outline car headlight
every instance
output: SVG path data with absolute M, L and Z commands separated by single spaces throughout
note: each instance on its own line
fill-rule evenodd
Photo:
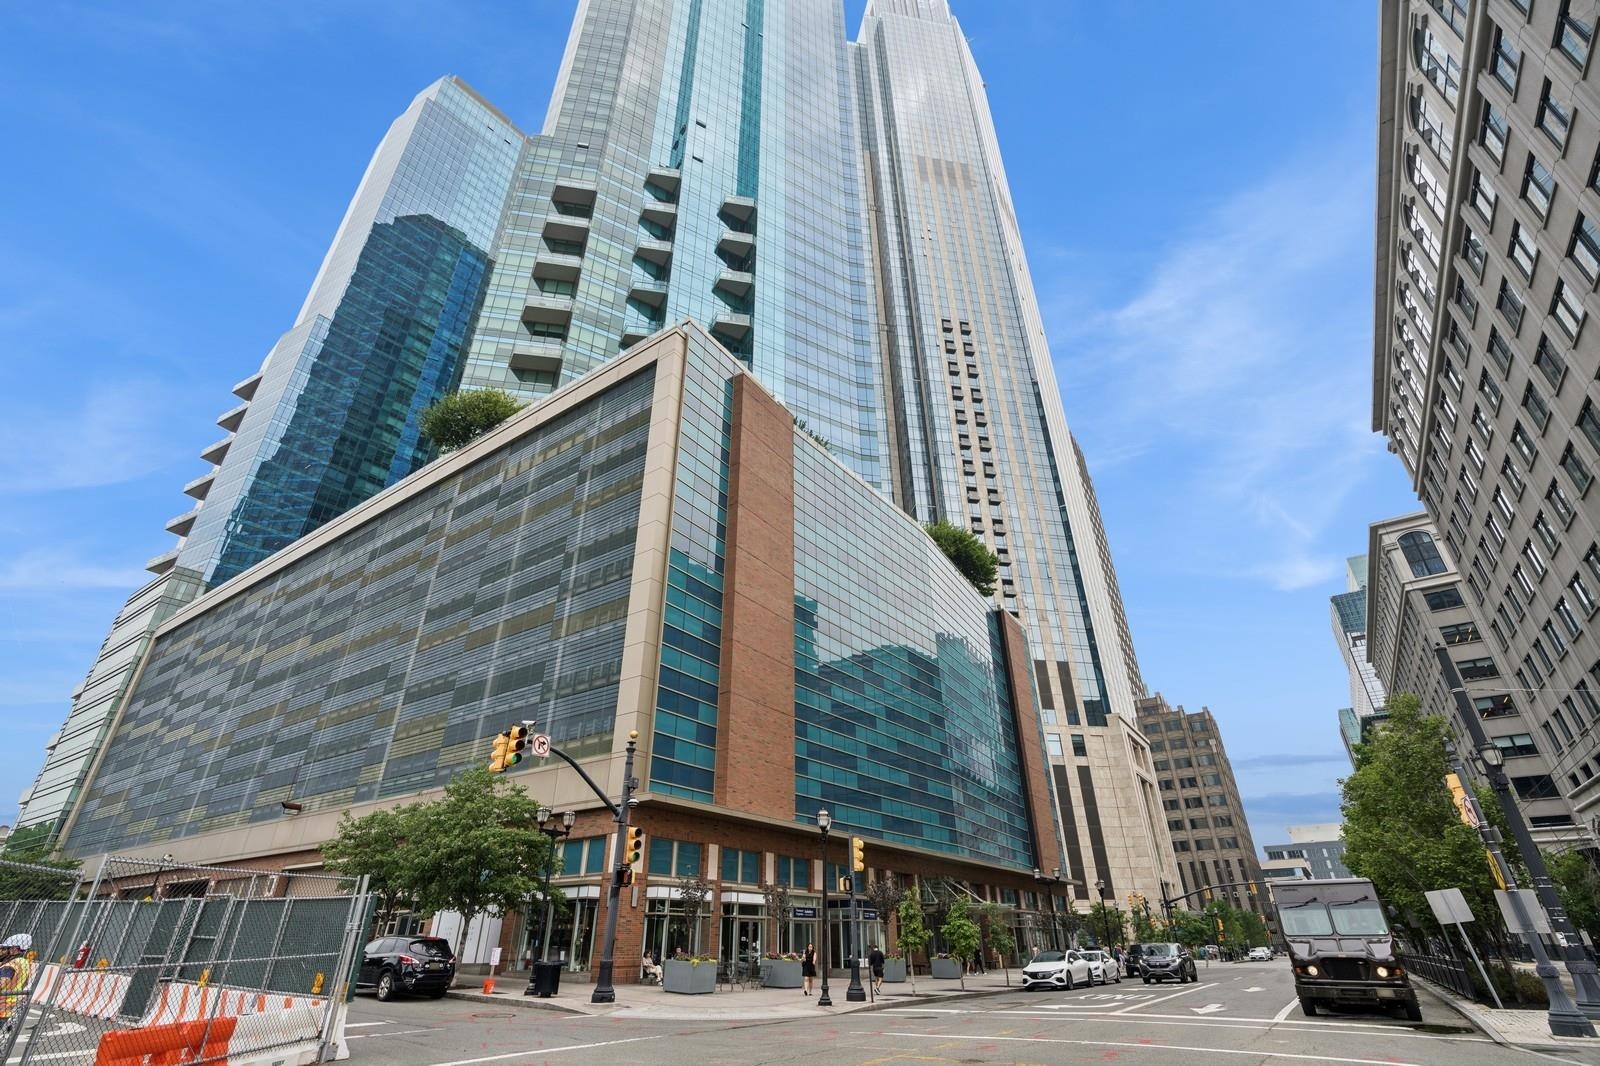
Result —
M 1390 976 L 1390 972 L 1387 967 L 1380 966 L 1376 968 L 1376 975 L 1380 978 L 1386 978 Z
M 1319 968 L 1315 965 L 1309 965 L 1306 969 L 1307 975 L 1314 977 L 1319 976 Z

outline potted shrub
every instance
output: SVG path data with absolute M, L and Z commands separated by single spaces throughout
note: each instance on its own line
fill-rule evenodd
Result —
M 959 980 L 963 977 L 962 968 L 962 961 L 945 952 L 940 952 L 931 961 L 931 977 L 938 979 L 952 979 Z
M 716 988 L 716 961 L 714 957 L 681 953 L 663 962 L 662 988 L 667 992 L 685 994 L 712 994 Z
M 762 966 L 762 983 L 764 987 L 782 988 L 798 988 L 803 986 L 801 956 L 793 951 L 783 953 L 768 951 Z
M 905 983 L 907 979 L 907 961 L 899 949 L 886 953 L 884 965 L 884 983 Z

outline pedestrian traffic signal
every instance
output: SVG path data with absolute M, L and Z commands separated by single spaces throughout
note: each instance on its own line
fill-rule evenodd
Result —
M 635 826 L 629 826 L 626 830 L 624 857 L 624 866 L 630 866 L 642 861 L 644 848 L 644 832 L 642 828 Z
M 866 871 L 865 854 L 865 843 L 863 839 L 858 837 L 852 837 L 850 842 L 851 848 L 851 867 L 854 872 L 862 872 Z
M 1481 820 L 1473 802 L 1457 774 L 1452 772 L 1446 775 L 1444 780 L 1451 795 L 1453 804 L 1462 823 L 1474 829 L 1480 828 Z
M 853 894 L 853 878 L 847 875 L 838 877 L 837 890 L 842 894 L 850 895 Z
M 507 759 L 509 755 L 510 733 L 503 730 L 494 740 L 488 767 L 489 772 L 493 774 L 504 773 L 507 768 Z

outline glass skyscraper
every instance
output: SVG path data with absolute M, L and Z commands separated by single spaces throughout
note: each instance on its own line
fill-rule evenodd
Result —
M 186 540 L 155 566 L 199 589 L 226 580 L 400 479 L 430 457 L 414 433 L 417 411 L 449 388 L 501 387 L 533 400 L 584 376 L 670 324 L 692 318 L 756 375 L 810 434 L 875 490 L 920 521 L 950 520 L 984 537 L 1001 559 L 997 602 L 1024 623 L 1054 795 L 1050 809 L 1078 899 L 1099 879 L 1109 894 L 1158 893 L 1177 875 L 1133 701 L 1144 694 L 1087 468 L 1068 430 L 980 75 L 946 0 L 870 0 L 857 41 L 848 41 L 838 0 L 582 0 L 542 130 L 528 137 L 458 80 L 447 78 L 423 93 L 380 146 L 300 317 L 221 423 L 235 434 L 206 453 L 221 464 L 187 489 L 204 503 L 169 526 Z M 706 738 L 716 736 L 717 695 L 688 676 L 657 714 L 677 717 L 677 739 L 651 767 L 653 785 L 695 800 L 716 788 Z M 716 483 L 697 482 L 693 469 L 683 481 L 705 491 L 690 539 L 673 541 L 667 587 L 700 626 L 720 626 L 721 510 Z M 851 704 L 839 693 L 876 675 L 927 672 L 931 663 L 894 648 L 890 631 L 869 658 L 827 655 L 825 630 L 800 649 L 816 693 L 795 728 L 817 730 Z M 849 806 L 842 772 L 820 764 L 805 775 L 807 801 Z M 979 682 L 955 672 L 941 680 L 954 693 Z

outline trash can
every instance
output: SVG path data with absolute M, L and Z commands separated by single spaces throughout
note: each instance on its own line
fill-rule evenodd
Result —
M 525 994 L 535 995 L 541 998 L 549 998 L 558 992 L 562 963 L 554 961 L 538 961 L 533 964 L 531 982 Z

